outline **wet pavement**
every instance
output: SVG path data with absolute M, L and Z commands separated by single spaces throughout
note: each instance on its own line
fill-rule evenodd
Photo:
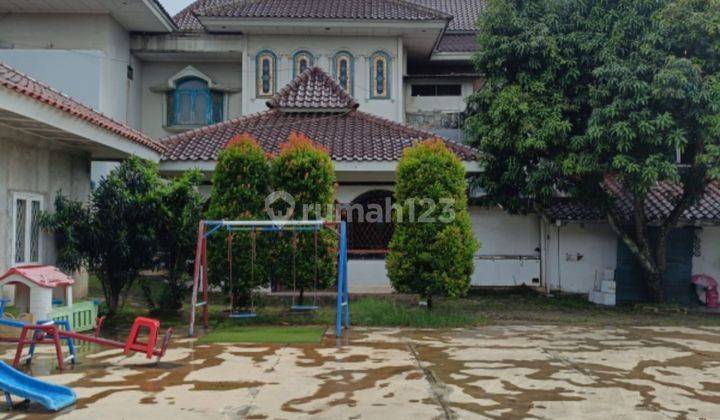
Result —
M 354 419 L 511 418 L 720 418 L 720 327 L 663 327 L 613 328 L 545 326 L 496 326 L 471 329 L 433 330 L 369 329 L 353 328 L 349 339 L 338 342 L 328 335 L 321 345 L 196 345 L 192 339 L 177 339 L 158 366 L 137 355 L 126 359 L 119 350 L 106 350 L 89 346 L 81 347 L 81 363 L 73 369 L 58 373 L 48 347 L 33 366 L 33 376 L 72 387 L 78 395 L 77 405 L 58 414 L 62 418 L 188 419 L 243 418 L 251 419 L 340 418 Z M 0 418 L 48 417 L 35 406 L 28 412 L 0 412 Z M 10 362 L 15 349 L 0 346 L 0 358 Z

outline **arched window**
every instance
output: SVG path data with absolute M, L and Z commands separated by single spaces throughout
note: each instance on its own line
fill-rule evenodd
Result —
M 314 58 L 312 54 L 307 51 L 297 51 L 293 56 L 293 78 L 295 77 L 314 65 Z
M 371 94 L 371 98 L 376 99 L 390 99 L 390 81 L 391 73 L 389 56 L 383 52 L 376 52 L 371 57 L 370 66 Z
M 221 92 L 212 91 L 209 87 L 207 81 L 196 77 L 188 77 L 176 81 L 175 89 L 167 93 L 167 122 L 169 126 L 199 126 L 221 122 L 223 120 L 224 94 Z
M 365 193 L 356 198 L 345 210 L 345 219 L 348 223 L 348 250 L 354 257 L 385 257 L 394 230 L 394 226 L 391 219 L 391 214 L 393 198 L 393 192 L 385 190 L 374 190 Z
M 256 60 L 257 66 L 256 73 L 257 97 L 270 97 L 275 93 L 276 79 L 276 66 L 277 60 L 275 54 L 269 51 L 262 51 L 257 54 Z
M 333 62 L 333 74 L 336 81 L 345 91 L 351 95 L 353 94 L 354 76 L 354 58 L 348 51 L 342 51 L 335 54 Z

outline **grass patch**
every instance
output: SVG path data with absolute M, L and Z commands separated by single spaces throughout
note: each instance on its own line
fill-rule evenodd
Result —
M 309 326 L 283 327 L 256 327 L 232 325 L 222 325 L 217 327 L 199 339 L 198 343 L 204 344 L 215 343 L 248 343 L 271 344 L 316 344 L 320 342 L 325 331 L 325 327 Z
M 439 328 L 446 328 L 482 325 L 486 324 L 487 320 L 479 314 L 466 311 L 461 307 L 454 306 L 452 301 L 437 305 L 430 311 L 421 307 L 411 306 L 390 300 L 366 298 L 351 303 L 350 309 L 351 319 L 351 324 L 358 325 L 392 327 Z

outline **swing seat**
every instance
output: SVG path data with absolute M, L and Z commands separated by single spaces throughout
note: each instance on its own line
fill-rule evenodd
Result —
M 257 316 L 256 312 L 252 311 L 242 311 L 238 312 L 231 312 L 228 316 L 228 318 L 234 319 L 243 318 L 253 318 Z
M 295 311 L 311 311 L 318 310 L 320 306 L 312 305 L 293 305 L 292 304 L 291 309 Z

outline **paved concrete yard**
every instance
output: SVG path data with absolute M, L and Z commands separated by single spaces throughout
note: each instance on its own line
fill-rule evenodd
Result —
M 73 409 L 60 413 L 60 417 L 96 419 L 105 418 L 145 419 L 224 418 L 273 419 L 318 418 L 345 419 L 516 418 L 718 418 L 720 414 L 720 328 L 657 327 L 619 328 L 539 326 L 495 326 L 472 329 L 445 330 L 353 329 L 349 342 L 337 347 L 334 338 L 328 336 L 322 345 L 282 346 L 242 345 L 196 345 L 191 339 L 178 339 L 160 366 L 151 365 L 138 355 L 126 360 L 118 351 L 91 350 L 74 371 L 42 373 L 52 359 L 36 364 L 34 375 L 75 388 L 80 401 Z M 37 408 L 28 413 L 0 413 L 8 417 L 39 416 Z M 5 347 L 0 354 L 5 361 L 11 358 L 12 349 Z

